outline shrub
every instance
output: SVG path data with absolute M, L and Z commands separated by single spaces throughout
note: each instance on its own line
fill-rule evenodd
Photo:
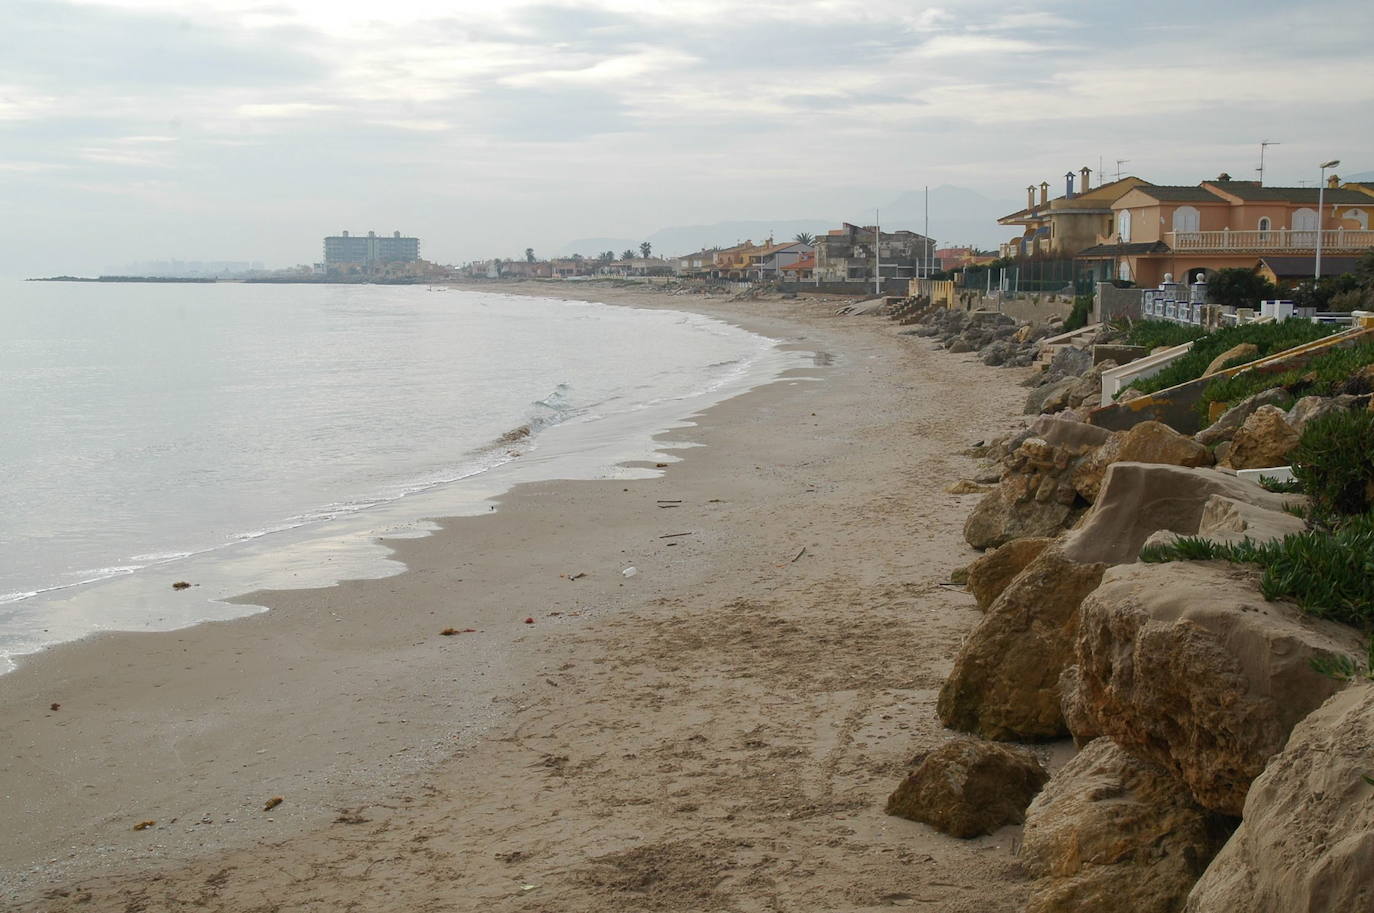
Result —
M 1298 444 L 1289 455 L 1293 474 L 1309 497 L 1310 519 L 1316 522 L 1336 524 L 1353 515 L 1367 515 L 1371 508 L 1371 494 L 1374 489 L 1374 414 L 1367 410 L 1351 410 L 1334 413 L 1314 419 L 1306 427 Z
M 1363 367 L 1374 363 L 1374 342 L 1352 347 L 1333 349 L 1316 356 L 1303 367 L 1279 373 L 1248 371 L 1215 381 L 1208 386 L 1198 407 L 1201 414 L 1206 416 L 1211 402 L 1222 402 L 1232 405 L 1250 396 L 1268 389 L 1283 387 L 1297 396 L 1313 395 L 1329 396 L 1344 392 L 1351 378 Z
M 1212 275 L 1208 282 L 1208 296 L 1217 303 L 1232 307 L 1256 307 L 1260 300 L 1277 298 L 1277 288 L 1253 269 L 1239 268 L 1224 268 Z
M 1290 598 L 1307 614 L 1368 628 L 1374 621 L 1374 516 L 1367 514 L 1349 518 L 1331 532 L 1312 530 L 1290 534 L 1279 541 L 1258 544 L 1248 539 L 1229 545 L 1195 537 L 1185 537 L 1168 544 L 1148 546 L 1141 551 L 1141 561 L 1155 563 L 1177 560 L 1222 560 L 1256 565 L 1264 569 L 1259 588 L 1267 600 Z
M 1258 349 L 1259 358 L 1328 336 L 1335 331 L 1335 327 L 1304 320 L 1286 320 L 1272 323 L 1256 323 L 1224 328 L 1198 339 L 1189 353 L 1171 364 L 1158 374 L 1134 382 L 1130 386 L 1147 394 L 1201 377 L 1204 371 L 1217 356 L 1242 343 L 1253 343 Z
M 1143 320 L 1133 323 L 1128 329 L 1125 342 L 1129 345 L 1140 346 L 1152 349 L 1160 347 L 1172 347 L 1196 340 L 1207 333 L 1202 327 L 1163 320 Z
M 1064 331 L 1071 331 L 1079 329 L 1087 325 L 1091 312 L 1093 301 L 1093 295 L 1079 295 L 1075 297 L 1073 306 L 1063 325 Z

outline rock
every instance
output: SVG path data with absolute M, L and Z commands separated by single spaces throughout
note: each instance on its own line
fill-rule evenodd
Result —
M 1100 563 L 1083 565 L 1067 559 L 1058 547 L 1050 547 L 1041 552 L 1001 593 L 965 641 L 938 698 L 937 713 L 944 725 L 1000 741 L 1054 739 L 1068 732 L 1060 707 L 1059 676 L 1072 660 L 1079 602 L 1098 585 L 1106 566 Z
M 1220 354 L 1212 361 L 1204 372 L 1203 376 L 1210 375 L 1230 365 L 1237 364 L 1242 364 L 1257 357 L 1259 352 L 1258 347 L 1252 343 L 1241 343 Z
M 1103 444 L 1110 439 L 1112 433 L 1106 429 L 1077 420 L 1063 413 L 1055 415 L 1040 415 L 1029 427 L 1030 436 L 1040 438 L 1050 445 L 1068 450 L 1075 455 L 1085 453 Z
M 1362 684 L 1338 693 L 1296 726 L 1282 752 L 1275 756 L 1252 785 L 1245 801 L 1243 823 L 1189 894 L 1186 913 L 1232 913 L 1242 911 L 1364 911 L 1374 909 L 1374 786 L 1366 780 L 1374 771 L 1374 685 Z
M 1069 389 L 1066 395 L 1066 406 L 1071 407 L 1078 407 L 1088 403 L 1095 407 L 1100 401 L 1102 382 L 1101 376 L 1104 371 L 1117 366 L 1117 362 L 1110 360 L 1105 360 L 1095 365 L 1090 372 L 1080 377 L 1077 383 Z
M 1307 424 L 1317 418 L 1323 417 L 1332 413 L 1352 409 L 1358 398 L 1350 395 L 1341 395 L 1334 397 L 1307 396 L 1300 399 L 1290 408 L 1286 416 L 1286 421 L 1300 437 Z
M 1249 416 L 1262 405 L 1275 405 L 1285 408 L 1293 402 L 1292 395 L 1282 388 L 1271 388 L 1248 397 L 1229 409 L 1214 423 L 1194 436 L 1199 443 L 1211 447 L 1223 441 L 1229 441 Z
M 1107 467 L 1116 462 L 1152 463 L 1193 467 L 1210 465 L 1213 457 L 1206 447 L 1160 422 L 1144 421 L 1123 432 L 1116 432 L 1094 453 L 1081 462 L 1073 474 L 1072 481 L 1076 491 L 1087 500 L 1093 501 L 1097 498 Z
M 1030 324 L 1025 324 L 1018 329 L 1013 335 L 1013 339 L 1019 343 L 1024 343 L 1030 340 L 1032 334 L 1035 328 Z
M 1205 502 L 1197 533 L 1201 537 L 1214 541 L 1235 543 L 1247 538 L 1258 543 L 1281 539 L 1288 535 L 1305 531 L 1307 526 L 1303 519 L 1282 510 L 1273 510 L 1220 494 L 1212 494 Z M 1289 495 L 1293 503 L 1299 504 L 1306 500 L 1303 496 Z
M 1070 451 L 1050 445 L 1042 439 L 1031 437 L 1023 441 L 1005 460 L 1006 469 L 996 489 L 985 496 L 967 518 L 964 530 L 966 541 L 975 548 L 996 547 L 1017 538 L 1051 536 L 1060 531 L 1072 514 L 1076 494 L 1067 478 L 1074 456 Z
M 954 340 L 947 346 L 947 350 L 952 353 L 965 353 L 973 351 L 974 347 L 964 339 L 960 338 Z
M 1065 376 L 1071 375 L 1078 376 L 1088 372 L 1093 366 L 1093 357 L 1090 349 L 1073 346 L 1065 346 L 1057 351 L 1051 360 L 1048 370 L 1052 375 Z
M 1224 465 L 1232 445 L 1230 440 L 1225 440 L 1218 444 L 1213 449 L 1213 457 L 1217 465 Z
M 1312 659 L 1360 655 L 1362 644 L 1352 628 L 1308 617 L 1286 602 L 1266 602 L 1256 590 L 1253 571 L 1217 562 L 1176 562 L 1113 567 L 1079 609 L 1076 649 L 1079 705 L 1096 730 L 1112 738 L 1133 755 L 1162 766 L 1184 782 L 1198 804 L 1225 815 L 1240 816 L 1249 784 L 1283 746 L 1294 725 L 1338 689 L 1341 683 L 1312 669 Z
M 1226 831 L 1216 817 L 1195 804 L 1181 785 L 1165 771 L 1130 755 L 1108 738 L 1096 739 L 1058 771 L 1027 809 L 1020 859 L 1035 879 L 1025 913 L 1078 913 L 1095 910 L 1116 913 L 1176 913 L 1208 863 L 1222 845 Z M 1241 906 L 1232 911 L 1260 909 Z
M 1013 540 L 974 561 L 968 568 L 967 582 L 979 608 L 985 611 L 1016 576 L 1023 570 L 1054 540 L 1050 538 L 1034 537 Z
M 1048 779 L 1048 775 L 1033 754 L 1026 749 L 967 739 L 958 739 L 944 745 L 926 757 L 887 800 L 885 813 L 931 825 L 942 832 L 959 838 L 969 838 L 991 833 L 1003 825 L 1021 823 L 1028 804 Z
M 1294 498 L 1265 491 L 1257 484 L 1214 469 L 1125 462 L 1117 462 L 1109 466 L 1096 501 L 1079 526 L 1065 543 L 1066 555 L 1081 563 L 1099 562 L 1118 564 L 1134 562 L 1149 536 L 1160 529 L 1186 535 L 1197 535 L 1208 498 L 1217 494 L 1280 513 L 1284 503 Z
M 1075 744 L 1080 749 L 1099 737 L 1101 733 L 1097 731 L 1095 722 L 1088 715 L 1079 695 L 1079 681 L 1078 666 L 1070 665 L 1061 673 L 1058 684 L 1061 703 L 1061 712 Z
M 1136 388 L 1130 387 L 1121 391 L 1115 398 L 1115 402 L 1127 402 L 1149 395 L 1144 392 Z
M 1260 407 L 1248 417 L 1233 437 L 1232 446 L 1227 454 L 1227 466 L 1236 469 L 1263 468 L 1287 465 L 1287 455 L 1297 444 L 1300 436 L 1286 420 L 1284 411 L 1273 405 L 1266 405 Z
M 1069 393 L 1079 382 L 1079 378 L 1075 376 L 1068 376 L 1041 387 L 1032 389 L 1027 398 L 1023 413 L 1032 415 L 1044 412 L 1053 412 L 1061 410 L 1066 406 Z
M 962 479 L 947 486 L 944 490 L 947 493 L 959 495 L 964 494 L 977 493 L 987 491 L 985 487 L 967 479 Z

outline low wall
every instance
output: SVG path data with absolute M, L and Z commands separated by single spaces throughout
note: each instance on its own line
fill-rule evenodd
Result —
M 1110 283 L 1098 283 L 1094 294 L 1093 317 L 1094 322 L 1105 322 L 1125 318 L 1138 321 L 1142 315 L 1142 288 L 1118 288 Z
M 778 286 L 782 292 L 802 292 L 866 296 L 875 296 L 880 293 L 875 290 L 874 281 L 817 282 L 802 280 L 803 281 L 779 282 Z M 900 297 L 907 297 L 909 280 L 891 278 L 882 280 L 881 294 Z
M 912 279 L 909 280 L 908 297 L 925 297 L 935 304 L 948 308 L 959 306 L 958 292 L 952 280 Z

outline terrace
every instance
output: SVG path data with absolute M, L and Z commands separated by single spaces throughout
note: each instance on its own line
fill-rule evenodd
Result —
M 1374 231 L 1353 229 L 1317 230 L 1274 229 L 1264 230 L 1228 230 L 1166 232 L 1164 236 L 1169 247 L 1174 251 L 1203 252 L 1266 252 L 1315 251 L 1319 234 L 1324 252 L 1352 252 L 1374 247 Z

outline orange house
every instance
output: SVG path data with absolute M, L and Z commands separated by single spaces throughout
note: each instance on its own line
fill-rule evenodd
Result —
M 1322 212 L 1318 213 L 1319 188 L 1263 187 L 1257 182 L 1219 179 L 1194 186 L 1143 185 L 1131 189 L 1111 205 L 1112 216 L 1097 244 L 1080 252 L 1077 258 L 1093 265 L 1100 279 L 1130 280 L 1143 287 L 1157 287 L 1167 272 L 1179 280 L 1230 267 L 1252 268 L 1261 256 L 1313 256 L 1319 241 L 1324 254 L 1350 254 L 1374 246 L 1374 232 L 1370 228 L 1374 197 L 1352 188 L 1330 187 L 1322 191 Z

